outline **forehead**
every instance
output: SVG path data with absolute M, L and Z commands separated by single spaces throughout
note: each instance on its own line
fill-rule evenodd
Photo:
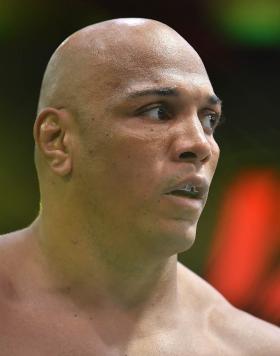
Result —
M 174 58 L 157 53 L 157 57 L 153 52 L 152 56 L 140 56 L 133 60 L 127 61 L 126 57 L 123 61 L 121 57 L 119 61 L 108 64 L 104 70 L 99 72 L 99 77 L 98 84 L 101 96 L 107 98 L 116 98 L 128 96 L 133 93 L 152 89 L 169 87 L 195 96 L 204 95 L 208 95 L 213 93 L 213 89 L 205 69 L 201 61 L 188 56 L 184 58 Z
M 109 100 L 107 107 L 108 110 L 119 104 L 122 104 L 123 101 L 128 102 L 138 101 L 153 96 L 162 98 L 167 97 L 191 99 L 192 101 L 199 102 L 205 100 L 217 98 L 217 102 L 212 102 L 213 105 L 221 103 L 215 95 L 211 84 L 207 76 L 190 73 L 175 73 L 162 71 L 155 80 L 151 78 L 141 79 L 132 79 L 126 82 L 125 82 L 113 91 L 109 89 L 107 97 L 105 100 Z
M 88 88 L 91 100 L 95 99 L 101 104 L 105 100 L 107 105 L 108 98 L 112 99 L 132 92 L 159 87 L 173 87 L 179 90 L 187 90 L 194 93 L 200 91 L 204 91 L 211 95 L 213 90 L 204 66 L 200 58 L 193 48 L 179 35 L 174 30 L 159 27 L 151 31 L 135 30 L 129 33 L 129 37 L 125 31 L 114 34 L 114 38 L 112 38 L 112 31 L 109 31 L 108 37 L 104 38 L 91 44 L 91 51 L 88 50 L 90 44 L 86 43 L 86 65 L 82 66 L 83 74 L 79 77 L 88 79 L 81 85 Z

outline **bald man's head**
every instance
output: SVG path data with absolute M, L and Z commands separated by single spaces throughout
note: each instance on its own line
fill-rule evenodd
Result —
M 132 235 L 143 244 L 156 244 L 151 249 L 169 245 L 168 249 L 176 251 L 187 246 L 183 236 L 188 235 L 188 247 L 193 239 L 197 221 L 203 207 L 202 203 L 190 214 L 188 222 L 182 217 L 183 211 L 174 211 L 166 199 L 166 193 L 186 180 L 186 175 L 198 168 L 204 176 L 205 191 L 214 174 L 219 152 L 213 133 L 219 114 L 219 101 L 215 95 L 203 64 L 197 53 L 182 37 L 169 27 L 156 21 L 143 19 L 117 19 L 87 27 L 73 34 L 61 44 L 52 57 L 47 67 L 43 81 L 34 133 L 36 143 L 35 160 L 38 171 L 43 210 L 54 220 L 62 219 L 79 221 L 84 227 L 90 224 L 104 235 L 112 236 L 118 231 L 120 237 Z M 169 224 L 171 216 L 176 229 Z M 174 239 L 174 230 L 178 237 Z
M 148 75 L 147 68 L 153 65 L 162 68 L 163 64 L 160 60 L 163 55 L 170 61 L 175 69 L 178 62 L 187 59 L 190 72 L 200 72 L 205 70 L 201 60 L 192 47 L 177 33 L 166 25 L 154 20 L 128 18 L 130 19 L 121 19 L 111 20 L 92 25 L 78 31 L 65 40 L 54 53 L 49 62 L 45 72 L 41 90 L 38 108 L 38 113 L 45 107 L 65 108 L 71 111 L 76 115 L 83 114 L 87 109 L 87 103 L 97 100 L 103 95 L 102 88 L 109 87 L 120 89 L 123 79 L 134 72 L 143 79 Z

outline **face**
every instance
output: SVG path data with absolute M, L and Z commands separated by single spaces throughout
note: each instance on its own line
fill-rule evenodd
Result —
M 218 161 L 219 150 L 213 134 L 219 119 L 221 109 L 219 100 L 215 95 L 203 66 L 189 48 L 185 49 L 178 59 L 163 48 L 151 54 L 151 49 L 145 51 L 146 55 L 129 61 L 120 60 L 115 64 L 110 63 L 110 70 L 106 67 L 95 82 L 95 95 L 87 104 L 86 130 L 82 131 L 76 143 L 73 167 L 73 179 L 75 183 L 75 200 L 87 218 L 103 236 L 113 236 L 118 245 L 124 244 L 139 249 L 148 250 L 152 253 L 173 254 L 186 250 L 194 241 L 197 223 L 207 198 L 208 189 Z M 187 185 L 190 192 L 185 193 L 179 190 Z

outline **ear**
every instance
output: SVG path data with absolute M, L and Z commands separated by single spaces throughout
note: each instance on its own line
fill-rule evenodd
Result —
M 33 133 L 35 141 L 39 150 L 49 166 L 54 173 L 60 176 L 65 176 L 72 172 L 72 162 L 70 146 L 70 139 L 69 120 L 67 120 L 67 112 L 63 110 L 59 110 L 52 108 L 46 108 L 41 111 L 36 119 L 34 126 Z

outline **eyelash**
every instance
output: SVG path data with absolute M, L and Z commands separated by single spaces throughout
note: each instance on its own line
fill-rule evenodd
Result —
M 212 130 L 214 131 L 217 126 L 219 125 L 220 121 L 220 116 L 219 114 L 215 112 L 212 112 L 207 114 L 204 116 L 209 116 L 210 118 L 210 120 L 214 120 L 213 124 L 211 126 Z
M 147 116 L 153 110 L 164 110 L 165 114 L 165 118 L 160 118 L 156 119 L 154 118 L 151 120 L 158 121 L 167 121 L 171 120 L 174 115 L 174 113 L 167 106 L 162 104 L 158 104 L 158 105 L 140 110 L 137 114 L 144 117 Z M 210 117 L 210 120 L 214 121 L 210 128 L 206 126 L 206 130 L 211 130 L 211 133 L 213 133 L 221 121 L 220 115 L 216 112 L 209 112 L 204 114 L 204 118 L 208 116 Z
M 139 114 L 141 116 L 148 116 L 148 112 L 149 113 L 153 110 L 163 110 L 165 114 L 165 119 L 159 118 L 158 121 L 167 121 L 171 119 L 173 115 L 171 114 L 173 114 L 170 110 L 170 109 L 165 106 L 167 105 L 158 104 L 160 105 L 152 106 L 154 107 L 145 108 L 145 109 L 140 111 Z M 154 120 L 156 120 L 155 118 Z

